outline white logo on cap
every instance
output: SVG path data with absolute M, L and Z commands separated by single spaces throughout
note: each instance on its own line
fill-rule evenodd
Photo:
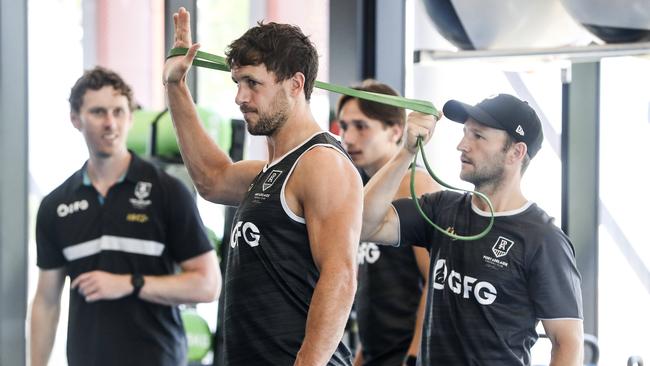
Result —
M 522 136 L 526 135 L 525 134 L 523 129 L 521 125 L 518 125 L 516 129 L 516 133 L 520 134 Z

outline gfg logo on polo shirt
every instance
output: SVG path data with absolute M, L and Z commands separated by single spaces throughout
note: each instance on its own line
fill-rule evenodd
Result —
M 77 201 L 67 204 L 61 203 L 57 208 L 57 215 L 62 218 L 79 211 L 84 211 L 88 209 L 89 205 L 88 201 L 84 199 L 84 200 Z
M 476 278 L 462 274 L 453 270 L 449 274 L 445 259 L 438 259 L 434 268 L 433 290 L 442 290 L 447 286 L 455 295 L 462 295 L 463 298 L 468 299 L 472 295 L 481 305 L 490 305 L 496 300 L 497 294 L 497 290 L 490 282 L 484 281 L 480 281 Z

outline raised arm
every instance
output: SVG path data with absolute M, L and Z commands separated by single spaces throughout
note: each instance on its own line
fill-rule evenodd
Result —
M 429 140 L 434 129 L 436 121 L 436 117 L 415 112 L 411 112 L 408 117 L 406 131 L 406 140 L 403 148 L 385 165 L 374 175 L 366 185 L 364 191 L 363 225 L 361 236 L 362 241 L 370 241 L 393 245 L 398 243 L 399 237 L 399 225 L 397 217 L 394 211 L 391 207 L 391 203 L 398 193 L 404 175 L 412 161 L 417 148 L 417 136 L 422 136 L 425 143 Z
M 50 357 L 54 342 L 58 322 L 60 314 L 60 306 L 61 294 L 65 279 L 65 272 L 63 268 L 44 270 L 39 271 L 38 283 L 36 293 L 32 303 L 30 326 L 30 346 L 31 364 L 34 366 L 46 366 Z
M 217 203 L 232 205 L 239 205 L 251 182 L 264 166 L 264 161 L 245 161 L 233 163 L 227 154 L 219 148 L 205 130 L 200 120 L 191 95 L 186 83 L 187 74 L 200 45 L 196 43 L 192 44 L 190 28 L 190 14 L 184 8 L 180 8 L 178 12 L 174 14 L 175 38 L 174 47 L 185 47 L 190 49 L 187 55 L 169 58 L 165 63 L 163 81 L 165 88 L 167 103 L 178 138 L 180 150 L 183 160 L 198 191 L 205 199 Z
M 329 148 L 317 148 L 306 153 L 299 163 L 287 189 L 295 193 L 295 197 L 302 207 L 308 231 L 312 255 L 320 274 L 310 305 L 307 321 L 305 338 L 297 356 L 295 365 L 324 365 L 329 361 L 343 335 L 356 290 L 356 258 L 361 222 L 362 184 L 359 176 L 350 162 L 343 155 Z

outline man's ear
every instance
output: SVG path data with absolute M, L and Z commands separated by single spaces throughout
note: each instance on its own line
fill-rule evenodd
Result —
M 393 124 L 393 125 L 386 127 L 391 130 L 391 141 L 397 144 L 402 138 L 404 134 L 404 127 L 398 124 Z
M 305 78 L 304 74 L 300 72 L 296 72 L 289 80 L 290 92 L 291 96 L 296 97 L 300 94 L 300 92 L 304 91 Z
M 77 130 L 81 130 L 81 122 L 79 114 L 76 112 L 71 111 L 70 114 L 70 118 L 71 122 L 73 125 Z
M 527 153 L 527 145 L 523 142 L 515 142 L 512 147 L 513 157 L 518 161 L 523 161 L 523 160 Z

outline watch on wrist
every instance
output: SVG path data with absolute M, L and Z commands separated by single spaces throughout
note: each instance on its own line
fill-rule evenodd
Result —
M 131 283 L 133 287 L 133 290 L 132 295 L 136 297 L 137 298 L 145 282 L 144 277 L 140 274 L 132 274 L 131 279 Z

